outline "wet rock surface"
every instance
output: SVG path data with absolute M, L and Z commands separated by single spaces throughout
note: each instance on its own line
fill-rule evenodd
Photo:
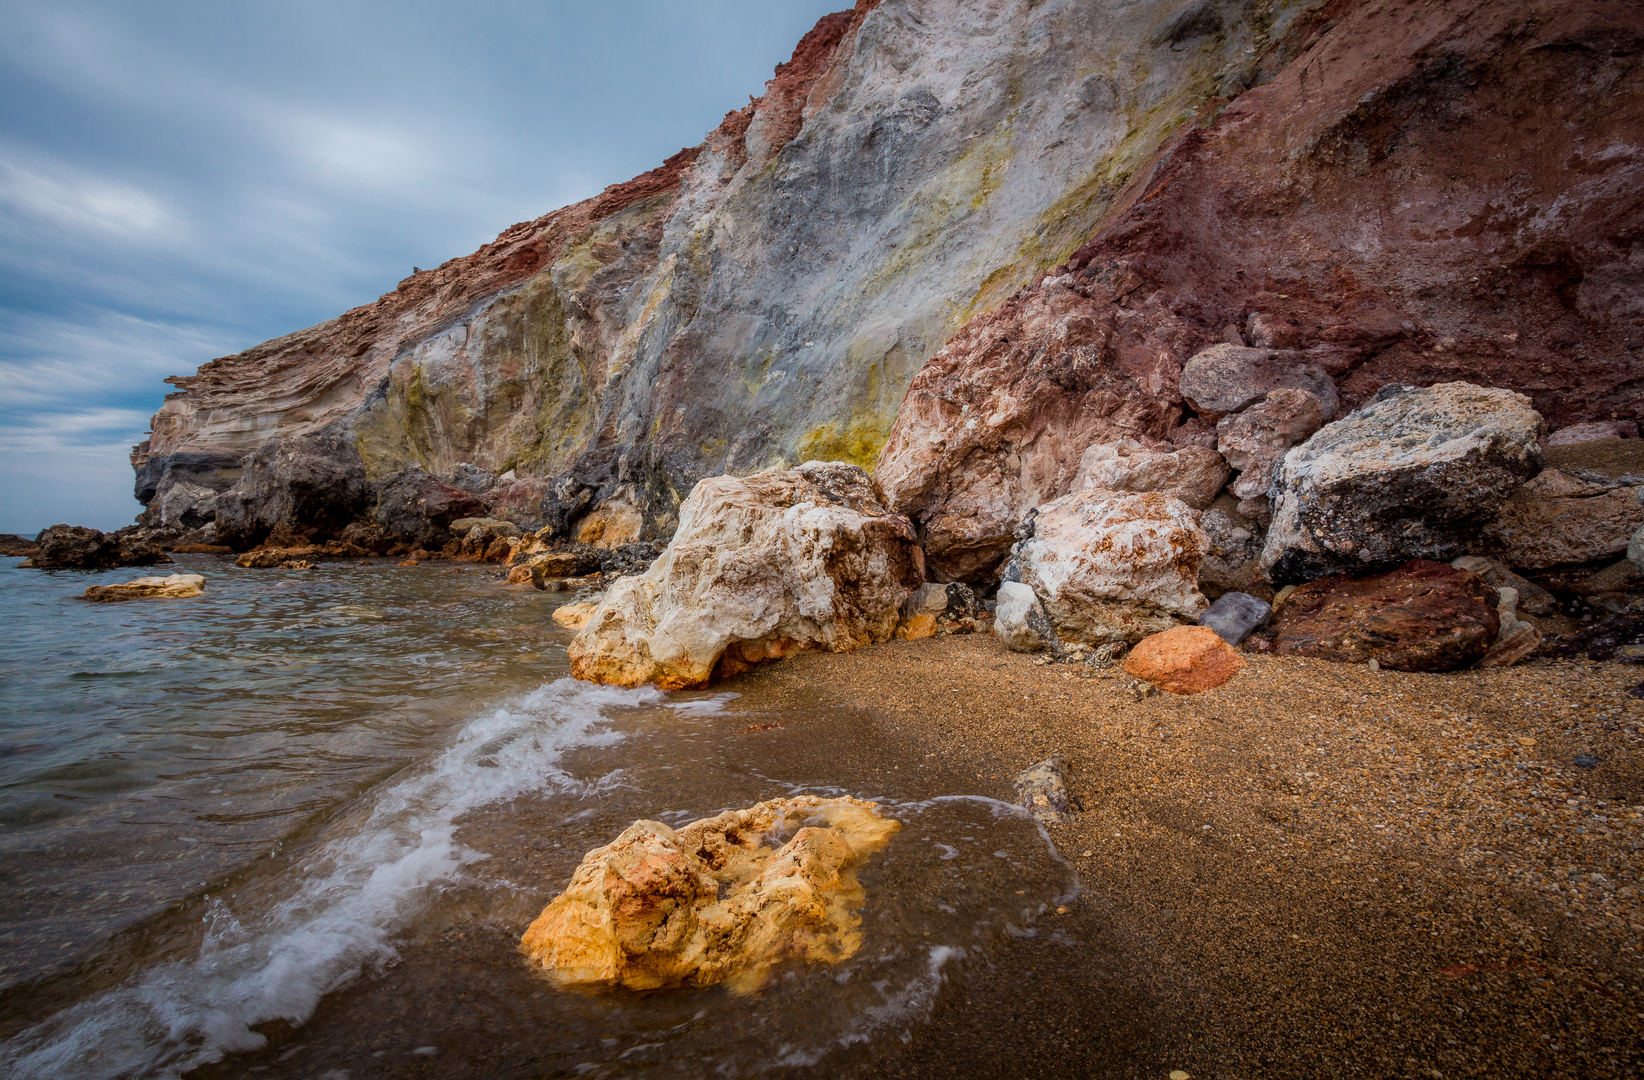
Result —
M 20 565 L 26 567 L 44 569 L 94 569 L 171 563 L 172 559 L 157 546 L 149 542 L 127 539 L 118 534 L 106 534 L 98 530 L 77 526 L 55 525 L 42 532 L 37 541 L 37 550 Z
M 924 565 L 910 523 L 885 509 L 876 486 L 861 468 L 835 463 L 810 462 L 794 470 L 768 470 L 746 478 L 716 477 L 700 482 L 682 506 L 679 527 L 666 551 L 644 574 L 617 580 L 569 648 L 573 674 L 580 678 L 629 686 L 652 682 L 662 688 L 693 687 L 808 647 L 839 651 L 887 640 L 895 633 L 903 601 L 924 582 Z
M 1014 547 L 1009 570 L 1035 592 L 1061 641 L 1100 644 L 1115 641 L 1135 642 L 1148 635 L 1178 625 L 1178 619 L 1194 619 L 1208 603 L 1197 588 L 1199 565 L 1208 542 L 1198 523 L 1198 514 L 1179 500 L 1160 494 L 1119 494 L 1085 490 L 1042 505 L 1032 519 L 1032 535 Z
M 1493 519 L 1505 501 L 1542 469 L 1541 418 L 1524 395 L 1460 382 L 1426 388 L 1385 387 L 1375 402 L 1325 427 L 1285 457 L 1275 479 L 1276 502 L 1262 557 L 1264 570 L 1275 583 L 1305 581 L 1336 571 L 1358 572 L 1418 558 L 1450 559 L 1470 552 L 1483 526 Z
M 175 574 L 164 577 L 142 577 L 123 583 L 88 587 L 84 595 L 84 599 L 95 602 L 116 602 L 153 599 L 180 599 L 203 595 L 205 578 L 198 574 Z
M 887 842 L 900 824 L 879 815 L 877 805 L 851 798 L 800 796 L 722 813 L 675 830 L 658 821 L 638 821 L 608 845 L 587 854 L 565 892 L 550 903 L 522 937 L 521 948 L 530 961 L 561 987 L 638 989 L 725 984 L 744 994 L 758 989 L 782 962 L 836 963 L 853 955 L 862 944 L 858 911 L 866 897 L 853 869 Z
M 1066 758 L 1056 755 L 1031 765 L 1015 776 L 1011 784 L 1018 803 L 1038 821 L 1049 823 L 1065 823 L 1073 820 L 1077 807 L 1069 792 L 1069 764 Z
M 1406 671 L 1451 671 L 1468 667 L 1482 659 L 1495 641 L 1500 628 L 1495 591 L 1475 575 L 1440 563 L 1415 559 L 1396 570 L 1360 579 L 1335 574 L 1298 587 L 1274 619 L 1271 639 L 1274 650 L 1283 655 L 1307 656 L 1352 663 L 1377 662 L 1381 668 Z

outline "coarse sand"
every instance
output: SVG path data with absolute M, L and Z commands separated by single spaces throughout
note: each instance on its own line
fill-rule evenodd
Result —
M 726 683 L 752 707 L 849 706 L 868 710 L 906 752 L 895 768 L 928 769 L 973 792 L 1010 800 L 1013 775 L 1056 751 L 1068 757 L 1079 814 L 1047 832 L 1078 870 L 1085 889 L 1064 918 L 1098 922 L 1124 947 L 1137 991 L 1167 1030 L 1169 1066 L 1194 1076 L 1637 1077 L 1644 1054 L 1644 904 L 1639 877 L 1644 838 L 1644 701 L 1630 693 L 1644 678 L 1640 665 L 1542 660 L 1508 669 L 1441 674 L 1396 673 L 1314 660 L 1256 655 L 1226 686 L 1194 696 L 1139 695 L 1121 668 L 1052 663 L 1007 651 L 990 634 L 901 641 L 848 654 L 802 654 Z M 958 1065 L 923 1070 L 933 1075 L 993 1074 Z

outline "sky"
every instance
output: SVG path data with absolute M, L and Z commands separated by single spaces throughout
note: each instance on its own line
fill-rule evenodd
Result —
M 507 228 L 646 171 L 703 136 L 754 94 L 820 16 L 850 0 L 628 0 L 446 3 L 394 2 L 19 2 L 0 0 L 0 531 L 30 535 L 58 521 L 114 529 L 138 514 L 128 456 L 170 387 L 161 380 L 372 301 L 411 272 L 472 251 Z

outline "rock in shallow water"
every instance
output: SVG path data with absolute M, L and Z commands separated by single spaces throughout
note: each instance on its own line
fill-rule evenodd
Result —
M 1203 626 L 1187 627 L 1183 626 L 1146 638 L 1134 647 L 1125 660 L 1124 669 L 1127 674 L 1174 694 L 1185 695 L 1206 691 L 1223 685 L 1245 666 L 1245 662 L 1214 629 Z
M 205 580 L 201 574 L 175 574 L 165 577 L 145 577 L 119 584 L 88 587 L 84 595 L 85 599 L 96 602 L 112 602 L 145 599 L 172 599 L 194 597 L 202 594 Z
M 743 478 L 720 476 L 700 481 L 681 507 L 679 528 L 665 553 L 642 575 L 616 581 L 568 649 L 573 675 L 584 680 L 628 686 L 652 683 L 663 689 L 694 687 L 809 647 L 839 652 L 888 640 L 896 630 L 903 601 L 924 582 L 924 563 L 910 521 L 885 510 L 878 489 L 862 468 L 840 463 L 809 462 L 793 470 L 772 469 Z
M 127 539 L 119 533 L 105 534 L 98 530 L 80 526 L 56 525 L 44 531 L 38 538 L 38 550 L 22 563 L 21 567 L 47 569 L 94 569 L 172 563 L 172 559 L 152 543 Z
M 548 905 L 525 933 L 520 946 L 533 965 L 563 987 L 643 990 L 728 983 L 734 991 L 749 993 L 764 983 L 774 965 L 786 960 L 837 963 L 855 954 L 862 942 L 858 912 L 866 896 L 853 871 L 868 854 L 883 847 L 900 824 L 879 815 L 876 804 L 854 799 L 802 796 L 765 802 L 691 823 L 676 831 L 657 821 L 637 821 L 611 843 L 586 855 L 565 891 Z M 791 838 L 778 847 L 766 843 L 797 827 Z

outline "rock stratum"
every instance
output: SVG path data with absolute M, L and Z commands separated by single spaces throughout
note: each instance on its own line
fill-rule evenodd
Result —
M 978 581 L 997 571 L 1028 511 L 1087 485 L 1147 474 L 1157 489 L 1202 505 L 1224 416 L 1248 405 L 1225 365 L 1240 363 L 1261 390 L 1312 394 L 1324 422 L 1363 406 L 1385 385 L 1466 382 L 1523 394 L 1553 427 L 1640 421 L 1644 311 L 1644 9 L 1616 0 L 1272 0 L 863 1 L 816 24 L 758 98 L 652 172 L 505 232 L 477 252 L 412 276 L 376 302 L 182 376 L 132 457 L 146 525 L 223 529 L 225 543 L 334 539 L 352 515 L 413 542 L 442 541 L 446 520 L 484 512 L 605 545 L 672 535 L 682 501 L 699 480 L 826 458 L 875 469 L 889 510 L 911 518 L 937 578 Z M 1221 429 L 1240 469 L 1241 514 L 1263 518 L 1262 483 L 1313 407 L 1304 395 L 1273 420 Z M 1214 371 L 1183 372 L 1211 346 L 1227 352 Z M 1086 451 L 1130 439 L 1124 454 Z

